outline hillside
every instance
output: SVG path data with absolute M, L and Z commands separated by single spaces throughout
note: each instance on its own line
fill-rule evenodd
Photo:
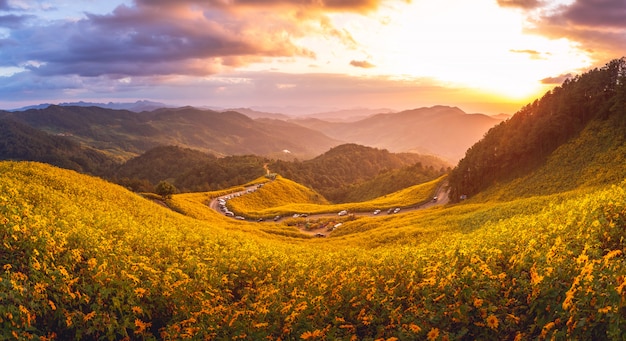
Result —
M 515 182 L 511 191 L 518 192 L 523 189 L 525 195 L 557 193 L 575 188 L 581 185 L 599 185 L 623 180 L 624 138 L 626 131 L 626 62 L 623 58 L 609 63 L 603 68 L 595 69 L 566 81 L 560 86 L 547 93 L 539 100 L 524 107 L 510 119 L 491 129 L 482 139 L 469 149 L 464 157 L 450 175 L 451 197 L 456 199 L 461 195 L 472 196 L 494 185 L 501 183 Z
M 409 153 L 392 153 L 386 150 L 352 144 L 344 144 L 331 149 L 325 153 L 312 159 L 299 162 L 287 162 L 279 160 L 269 164 L 270 170 L 314 189 L 333 202 L 342 202 L 351 195 L 354 197 L 361 186 L 368 181 L 386 182 L 383 175 L 409 167 L 414 167 L 412 177 L 399 180 L 397 182 L 408 186 L 432 180 L 442 175 L 449 166 L 447 162 L 432 156 Z M 362 193 L 358 200 L 366 200 L 398 190 L 397 183 L 383 189 L 374 190 L 375 185 L 370 185 L 360 189 Z M 419 162 L 420 166 L 416 166 Z
M 164 108 L 148 112 L 135 112 L 94 107 L 50 106 L 40 110 L 34 109 L 18 112 L 3 114 L 30 126 L 54 134 L 63 133 L 71 136 L 74 140 L 125 159 L 138 155 L 152 148 L 162 145 L 177 145 L 216 155 L 240 155 L 244 154 L 267 155 L 294 158 L 309 158 L 320 154 L 339 143 L 319 132 L 278 120 L 255 120 L 236 112 L 218 112 L 187 107 L 179 108 Z M 284 150 L 288 150 L 291 154 L 285 155 Z
M 0 116 L 0 160 L 19 160 L 44 162 L 64 168 L 101 176 L 108 173 L 117 166 L 116 160 L 94 149 L 82 146 L 64 136 L 56 136 L 48 134 L 8 118 Z
M 500 120 L 486 115 L 478 114 L 467 114 L 457 107 L 439 106 L 427 108 L 421 108 L 394 113 L 379 114 L 354 122 L 329 122 L 317 119 L 293 120 L 298 124 L 320 131 L 333 138 L 344 141 L 388 150 L 392 152 L 413 152 L 421 154 L 432 154 L 445 159 L 452 163 L 456 163 L 470 146 L 476 142 L 492 127 L 500 122 Z
M 437 178 L 449 169 L 449 165 L 436 157 L 405 153 L 391 153 L 373 148 L 349 144 L 336 147 L 313 159 L 301 162 L 273 160 L 263 157 L 251 155 L 230 156 L 218 158 L 195 150 L 172 146 L 157 147 L 120 165 L 117 170 L 108 176 L 116 182 L 136 191 L 150 191 L 159 181 L 168 181 L 181 192 L 217 190 L 246 183 L 266 174 L 266 166 L 271 171 L 293 179 L 320 192 L 326 198 L 342 202 L 367 200 Z
M 462 205 L 373 218 L 364 217 L 345 222 L 335 237 L 312 239 L 294 238 L 264 231 L 294 231 L 273 222 L 259 224 L 229 220 L 209 210 L 201 221 L 175 213 L 102 180 L 42 164 L 1 162 L 0 170 L 0 214 L 0 234 L 4 243 L 0 258 L 3 318 L 0 322 L 1 335 L 12 335 L 17 339 L 183 339 L 354 339 L 367 340 L 396 338 L 402 340 L 446 338 L 452 340 L 479 339 L 623 339 L 625 280 L 626 183 L 590 191 L 580 191 L 501 203 Z

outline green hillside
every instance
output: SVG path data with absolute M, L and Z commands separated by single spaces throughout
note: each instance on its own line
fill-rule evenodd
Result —
M 524 107 L 511 118 L 490 130 L 479 142 L 472 146 L 450 175 L 451 198 L 458 198 L 462 195 L 473 196 L 494 185 L 515 182 L 511 191 L 515 193 L 522 191 L 524 195 L 555 193 L 575 188 L 580 185 L 590 185 L 614 183 L 624 177 L 623 165 L 624 137 L 626 133 L 626 58 L 610 61 L 606 66 L 567 80 L 560 86 L 548 92 L 540 99 Z
M 446 339 L 457 340 L 548 339 L 623 340 L 626 336 L 626 261 L 626 183 L 497 203 L 456 205 L 389 216 L 362 218 L 344 224 L 348 233 L 336 238 L 302 239 L 262 231 L 281 228 L 281 224 L 242 222 L 207 213 L 203 220 L 181 215 L 99 179 L 37 163 L 1 162 L 0 167 L 0 235 L 3 241 L 0 256 L 0 335 L 21 339 L 252 339 L 315 340 L 330 339 L 385 340 Z
M 334 213 L 344 210 L 352 212 L 371 212 L 377 209 L 384 209 L 414 206 L 432 200 L 435 191 L 441 184 L 445 177 L 440 178 L 421 184 L 408 187 L 393 193 L 365 201 L 336 204 L 331 204 L 318 193 L 295 182 L 279 176 L 274 181 L 267 183 L 262 187 L 252 193 L 230 199 L 227 205 L 232 211 L 244 216 L 255 218 L 271 218 L 275 216 L 288 216 L 303 213 L 309 214 Z
M 20 112 L 0 112 L 0 115 L 10 117 L 34 128 L 53 134 L 61 133 L 70 134 L 74 140 L 102 151 L 106 151 L 124 159 L 139 155 L 152 148 L 164 145 L 175 145 L 190 148 L 217 155 L 238 155 L 247 154 L 280 156 L 285 149 L 291 151 L 290 157 L 311 158 L 340 143 L 319 132 L 291 123 L 275 120 L 254 120 L 235 111 L 219 112 L 188 107 L 174 108 L 164 108 L 149 112 L 133 112 L 126 110 L 116 110 L 97 107 L 69 106 L 52 105 L 44 109 L 32 109 Z
M 609 184 L 619 183 L 622 179 L 626 179 L 626 121 L 623 116 L 613 115 L 606 119 L 591 121 L 579 135 L 557 148 L 548 158 L 545 163 L 535 171 L 527 175 L 508 182 L 497 184 L 477 195 L 474 200 L 511 200 L 515 198 L 549 194 L 572 190 L 578 188 L 592 188 Z
M 6 117 L 0 116 L 0 160 L 15 160 L 44 162 L 64 168 L 101 176 L 110 172 L 117 166 L 117 160 L 101 152 L 88 147 L 84 147 L 64 136 L 51 135 Z
M 297 182 L 313 188 L 329 200 L 333 202 L 345 202 L 357 200 L 368 200 L 382 195 L 391 193 L 400 189 L 435 179 L 444 174 L 450 165 L 441 159 L 432 156 L 409 153 L 391 153 L 386 150 L 363 146 L 355 144 L 344 144 L 333 148 L 323 154 L 312 159 L 299 162 L 289 162 L 278 160 L 269 164 L 271 171 L 282 175 Z M 393 172 L 410 172 L 411 176 L 395 180 L 391 179 Z

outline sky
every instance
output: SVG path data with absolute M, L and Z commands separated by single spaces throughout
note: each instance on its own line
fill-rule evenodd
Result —
M 308 113 L 342 109 L 379 108 L 402 110 L 435 105 L 457 106 L 467 112 L 512 114 L 567 78 L 626 55 L 626 0 L 229 0 L 0 0 L 0 109 L 11 109 L 33 104 L 83 101 L 102 102 L 130 102 L 148 100 L 169 104 L 233 108 L 244 107 L 288 113 Z

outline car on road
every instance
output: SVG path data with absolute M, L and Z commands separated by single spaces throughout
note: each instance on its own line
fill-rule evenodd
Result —
M 341 210 L 343 211 L 338 212 L 338 216 L 344 216 L 348 214 L 349 213 L 345 210 Z
M 433 198 L 433 202 L 437 202 L 438 198 L 439 197 L 435 196 Z
M 400 210 L 400 208 L 395 208 L 393 212 L 394 214 L 399 212 Z
M 374 215 L 378 215 L 381 211 L 380 209 L 376 209 L 373 213 Z

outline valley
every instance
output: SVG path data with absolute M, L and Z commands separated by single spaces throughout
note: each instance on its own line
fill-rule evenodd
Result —
M 509 118 L 489 127 L 454 164 L 446 157 L 407 152 L 416 116 L 443 116 L 446 125 L 464 114 L 446 105 L 410 110 L 393 117 L 386 113 L 354 121 L 353 138 L 384 121 L 401 120 L 407 131 L 390 130 L 380 138 L 381 144 L 397 133 L 400 152 L 336 139 L 349 133 L 349 126 L 310 121 L 307 128 L 289 121 L 257 120 L 236 112 L 217 112 L 188 108 L 166 108 L 136 113 L 92 107 L 56 107 L 1 114 L 0 217 L 0 339 L 79 340 L 388 340 L 624 340 L 626 336 L 626 140 L 626 62 L 623 58 L 567 80 Z M 312 129 L 319 123 L 328 134 Z M 299 157 L 281 152 L 287 147 Z

